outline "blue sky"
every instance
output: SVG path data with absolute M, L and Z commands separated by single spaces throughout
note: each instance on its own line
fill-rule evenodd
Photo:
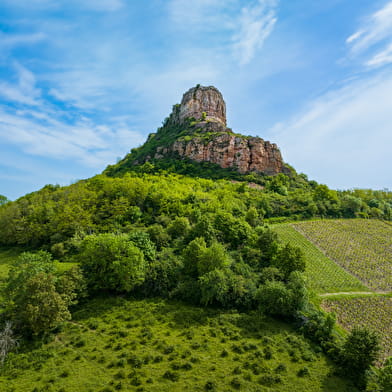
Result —
M 229 126 L 238 132 L 262 137 L 278 144 L 286 161 L 311 178 L 336 189 L 360 187 L 380 189 L 392 187 L 392 0 L 330 0 L 326 2 L 310 0 L 193 0 L 138 0 L 2 0 L 0 7 L 0 192 L 12 200 L 49 183 L 66 185 L 99 172 L 145 140 L 148 133 L 155 131 L 186 90 L 197 84 L 217 86 L 226 100 Z

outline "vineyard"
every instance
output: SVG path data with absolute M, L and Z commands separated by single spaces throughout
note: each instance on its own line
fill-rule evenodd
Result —
M 328 256 L 347 271 L 360 279 L 365 285 L 374 290 L 388 292 L 392 290 L 392 226 L 388 225 L 381 221 L 360 219 L 351 219 L 347 220 L 332 220 L 312 221 L 296 223 L 292 225 L 294 228 L 323 251 Z
M 354 325 L 364 325 L 379 333 L 382 340 L 382 348 L 381 359 L 384 359 L 392 355 L 392 297 L 380 296 L 370 296 L 372 297 L 340 298 L 328 299 L 323 301 L 322 305 L 324 309 L 336 313 L 338 322 L 342 326 L 346 329 L 350 330 Z
M 308 284 L 311 289 L 318 293 L 349 291 L 362 291 L 368 289 L 359 280 L 340 267 L 333 261 L 322 253 L 318 248 L 309 241 L 289 224 L 279 224 L 272 227 L 278 235 L 280 240 L 285 243 L 289 243 L 294 246 L 300 247 L 304 253 L 306 264 L 306 270 L 305 272 Z

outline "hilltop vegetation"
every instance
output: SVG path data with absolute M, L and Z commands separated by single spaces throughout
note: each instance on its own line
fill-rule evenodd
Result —
M 232 172 L 221 169 L 218 180 L 205 179 L 173 173 L 182 167 L 184 175 L 192 168 L 194 174 L 204 166 L 182 161 L 167 168 L 148 162 L 121 177 L 96 176 L 65 187 L 51 185 L 0 207 L 0 243 L 4 246 L 20 246 L 29 251 L 41 251 L 23 253 L 11 267 L 9 276 L 4 283 L 2 320 L 11 320 L 17 333 L 39 343 L 44 335 L 66 340 L 72 332 L 71 316 L 76 310 L 83 313 L 87 296 L 90 300 L 103 292 L 108 299 L 129 295 L 175 299 L 189 304 L 214 307 L 214 313 L 229 310 L 273 317 L 301 327 L 301 333 L 313 342 L 312 356 L 321 350 L 335 360 L 336 366 L 363 386 L 365 373 L 372 361 L 357 366 L 356 371 L 350 371 L 351 361 L 342 336 L 335 333 L 333 317 L 324 313 L 309 301 L 303 274 L 308 262 L 299 247 L 279 242 L 275 233 L 265 223 L 269 221 L 294 220 L 319 216 L 381 216 L 389 220 L 391 211 L 391 196 L 389 192 L 360 191 L 336 192 L 294 173 L 290 177 L 282 174 L 272 177 L 250 175 L 233 181 Z M 259 377 L 236 376 L 231 389 L 241 384 L 258 391 Z M 289 370 L 287 377 L 279 376 L 288 389 L 301 368 L 285 364 Z M 168 372 L 169 382 L 173 370 L 167 365 L 151 370 L 159 380 Z M 110 371 L 101 381 L 102 387 L 115 388 L 109 379 L 117 377 Z M 323 373 L 305 386 L 310 391 L 327 373 Z M 5 375 L 20 358 L 17 353 L 10 361 Z M 47 388 L 51 381 L 43 382 L 35 381 L 36 388 Z M 219 389 L 228 386 L 214 378 L 211 382 Z M 311 366 L 303 364 L 304 374 L 316 372 Z M 28 370 L 17 378 L 32 381 Z M 30 345 L 25 345 L 23 350 L 34 358 Z M 105 354 L 114 359 L 113 346 Z M 375 345 L 367 348 L 371 354 L 378 350 Z M 55 329 L 65 325 L 64 336 Z M 286 357 L 278 352 L 277 357 L 283 363 Z M 130 388 L 129 383 L 121 381 L 123 372 L 118 382 Z M 269 377 L 272 368 L 267 367 L 265 371 Z M 68 389 L 76 388 L 73 380 Z M 230 350 L 219 345 L 219 350 Z

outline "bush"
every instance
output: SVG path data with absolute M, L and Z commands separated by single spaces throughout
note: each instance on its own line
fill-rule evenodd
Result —
M 376 360 L 381 346 L 379 345 L 380 339 L 378 335 L 365 327 L 355 326 L 347 338 L 341 350 L 341 365 L 344 370 L 345 374 L 352 378 L 360 387 L 364 384 L 365 373 Z
M 89 289 L 93 291 L 102 290 L 111 290 L 119 292 L 129 292 L 144 281 L 146 268 L 146 263 L 142 251 L 138 248 L 129 240 L 127 235 L 123 234 L 119 235 L 108 233 L 109 234 L 88 235 L 82 241 L 80 247 L 80 252 L 76 258 L 81 263 L 81 267 L 86 277 Z

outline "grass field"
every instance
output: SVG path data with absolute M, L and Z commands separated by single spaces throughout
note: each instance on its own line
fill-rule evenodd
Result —
M 46 391 L 69 392 L 109 392 L 118 390 L 131 391 L 236 391 L 316 391 L 355 391 L 353 387 L 335 376 L 333 366 L 306 341 L 286 324 L 261 317 L 258 313 L 243 314 L 235 312 L 221 312 L 214 309 L 203 309 L 161 300 L 136 300 L 121 298 L 94 299 L 75 312 L 73 321 L 68 323 L 45 343 L 35 343 L 35 347 L 21 347 L 18 353 L 10 355 L 7 365 L 0 374 L 0 390 L 20 392 Z
M 346 291 L 358 291 L 369 290 L 357 278 L 347 272 L 328 257 L 313 244 L 289 224 L 278 224 L 273 226 L 273 230 L 278 234 L 280 240 L 284 242 L 301 248 L 304 252 L 306 263 L 306 269 L 305 274 L 307 278 L 308 286 L 317 293 L 337 292 Z
M 328 298 L 322 302 L 323 308 L 329 311 L 336 312 L 338 323 L 349 331 L 354 325 L 365 325 L 378 333 L 382 339 L 382 350 L 381 359 L 384 359 L 392 355 L 392 296 L 373 296 L 361 297 L 360 296 L 353 298 Z
M 392 290 L 392 226 L 377 220 L 353 219 L 325 220 L 303 222 L 292 224 L 292 226 L 323 251 L 329 257 L 346 270 L 357 277 L 368 287 L 375 290 L 388 292 Z

